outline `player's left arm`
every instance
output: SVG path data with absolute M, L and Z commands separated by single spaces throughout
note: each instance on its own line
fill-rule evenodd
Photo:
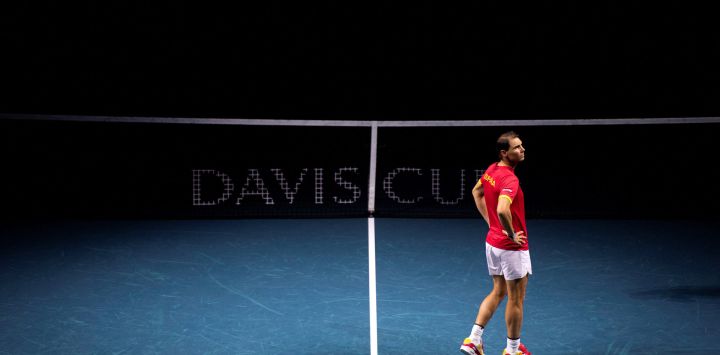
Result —
M 512 215 L 511 206 L 518 190 L 519 190 L 519 182 L 517 178 L 514 177 L 505 179 L 501 182 L 500 193 L 497 208 L 498 217 L 504 229 L 503 232 L 505 234 L 517 244 L 522 244 L 527 243 L 527 238 L 524 234 L 524 231 L 514 231 L 512 223 Z
M 484 189 L 482 185 L 482 180 L 479 180 L 473 189 L 472 192 L 476 206 L 479 212 L 482 216 L 488 225 L 489 227 L 489 220 L 488 216 L 487 207 L 484 196 Z

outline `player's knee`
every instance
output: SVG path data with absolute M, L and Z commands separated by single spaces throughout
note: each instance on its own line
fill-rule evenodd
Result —
M 500 288 L 494 288 L 492 292 L 493 296 L 499 299 L 503 299 L 505 298 L 507 294 L 507 290 Z
M 524 301 L 524 296 L 521 294 L 514 293 L 510 293 L 509 295 L 508 293 L 508 304 L 512 304 L 522 306 L 522 305 Z

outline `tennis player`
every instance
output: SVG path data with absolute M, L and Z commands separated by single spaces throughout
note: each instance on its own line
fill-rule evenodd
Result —
M 486 239 L 486 254 L 488 269 L 493 281 L 493 289 L 481 304 L 470 335 L 460 347 L 461 352 L 471 355 L 484 355 L 482 334 L 486 325 L 506 295 L 508 299 L 506 306 L 505 315 L 507 331 L 507 345 L 503 352 L 504 355 L 530 355 L 529 351 L 520 341 L 523 318 L 523 305 L 529 276 L 532 272 L 524 208 L 524 196 L 514 169 L 525 157 L 525 149 L 519 136 L 511 131 L 500 135 L 496 146 L 500 161 L 490 165 L 473 189 L 473 196 L 478 210 L 490 227 Z

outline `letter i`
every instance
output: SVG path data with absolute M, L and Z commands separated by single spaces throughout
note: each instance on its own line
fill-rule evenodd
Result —
M 315 204 L 323 204 L 323 168 L 314 168 L 315 182 Z

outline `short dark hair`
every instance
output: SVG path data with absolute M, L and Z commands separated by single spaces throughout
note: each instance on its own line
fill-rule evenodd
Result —
M 509 140 L 513 138 L 518 138 L 519 136 L 518 134 L 513 131 L 508 131 L 499 136 L 496 143 L 496 151 L 499 157 L 502 150 L 508 151 L 510 149 Z

